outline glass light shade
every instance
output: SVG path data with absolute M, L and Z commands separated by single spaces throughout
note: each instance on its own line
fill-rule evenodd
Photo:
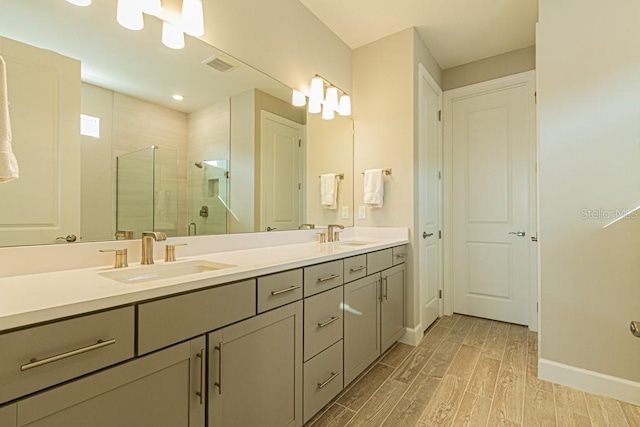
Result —
M 294 89 L 293 91 L 292 98 L 292 105 L 295 106 L 300 107 L 306 105 L 306 96 L 301 92 Z
M 160 16 L 162 12 L 161 0 L 141 0 L 141 8 L 144 13 L 155 16 Z
M 91 5 L 91 1 L 93 0 L 67 0 L 67 2 L 77 6 L 87 6 Z
M 203 5 L 201 0 L 183 0 L 182 11 L 182 19 L 183 29 L 186 34 L 196 37 L 204 36 L 204 26 Z
M 321 112 L 322 108 L 322 104 L 319 100 L 311 98 L 309 100 L 308 112 L 311 114 L 316 114 Z
M 339 105 L 338 102 L 338 92 L 337 88 L 332 86 L 327 89 L 326 96 L 325 105 L 327 105 L 335 111 L 338 110 Z
M 334 119 L 335 115 L 334 112 L 335 110 L 329 104 L 325 103 L 322 108 L 322 119 L 326 120 L 330 120 Z
M 311 86 L 309 94 L 310 102 L 313 100 L 319 102 L 324 102 L 324 83 L 323 79 L 318 77 L 314 77 L 311 82 Z
M 117 22 L 125 28 L 132 30 L 141 30 L 144 26 L 143 16 L 140 1 L 138 0 L 118 0 L 117 9 Z
M 181 29 L 176 26 L 172 24 L 167 22 L 163 22 L 162 35 L 162 43 L 166 46 L 173 49 L 180 49 L 184 48 L 185 44 L 184 34 Z
M 347 116 L 351 115 L 351 104 L 350 97 L 347 95 L 342 95 L 340 98 L 339 106 L 338 111 L 339 115 L 343 116 Z

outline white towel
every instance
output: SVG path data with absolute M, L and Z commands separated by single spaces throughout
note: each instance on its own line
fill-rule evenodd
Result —
M 321 175 L 321 205 L 326 209 L 337 209 L 337 178 L 336 174 L 331 173 Z
M 382 208 L 383 206 L 384 191 L 383 174 L 383 169 L 373 169 L 364 171 L 364 202 L 365 204 L 375 208 Z
M 4 60 L 0 55 L 0 182 L 7 182 L 19 178 L 19 170 L 17 160 L 12 151 L 12 137 L 9 114 L 9 108 L 6 73 L 6 65 Z

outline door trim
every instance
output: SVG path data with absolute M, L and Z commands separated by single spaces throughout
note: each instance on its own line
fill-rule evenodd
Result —
M 537 130 L 535 96 L 535 83 L 536 75 L 534 70 L 450 90 L 444 92 L 443 119 L 443 192 L 444 196 L 443 205 L 444 210 L 443 221 L 443 241 L 444 261 L 443 294 L 444 314 L 453 315 L 453 252 L 452 225 L 453 221 L 452 200 L 452 187 L 453 157 L 452 134 L 453 129 L 451 120 L 454 101 L 517 86 L 527 86 L 529 94 L 529 118 L 531 131 L 530 140 L 531 183 L 530 194 L 530 227 L 527 232 L 528 236 L 537 236 L 537 153 L 536 134 Z M 538 328 L 538 315 L 537 311 L 538 295 L 537 270 L 538 245 L 533 245 L 531 252 L 531 270 L 529 296 L 529 329 L 536 332 Z
M 418 206 L 419 212 L 417 216 L 417 223 L 415 227 L 416 233 L 416 244 L 414 258 L 417 262 L 415 264 L 415 273 L 418 278 L 419 296 L 419 301 L 417 305 L 419 310 L 420 326 L 420 335 L 425 326 L 425 321 L 423 317 L 422 303 L 425 291 L 425 287 L 422 285 L 426 279 L 426 266 L 422 266 L 421 242 L 420 229 L 421 231 L 426 213 L 420 203 Z M 424 154 L 425 148 L 422 143 L 425 136 L 426 129 L 422 126 L 422 120 L 419 119 L 418 154 L 418 200 L 424 198 L 427 190 L 425 185 L 426 179 L 426 171 L 422 166 L 421 160 Z M 443 105 L 443 91 L 436 82 L 421 62 L 419 65 L 419 73 L 418 96 L 421 97 L 423 80 L 438 94 L 438 110 L 442 111 Z M 436 138 L 438 142 L 438 167 L 441 172 L 443 169 L 443 121 L 439 121 Z M 438 279 L 438 291 L 443 290 L 443 245 L 441 241 L 438 244 L 439 270 Z M 438 222 L 438 226 L 442 231 L 443 211 L 443 180 L 440 180 L 438 192 L 438 201 L 440 208 Z M 440 299 L 439 306 L 439 316 L 443 315 L 443 303 L 444 299 Z M 419 118 L 427 112 L 420 111 L 421 101 L 419 98 L 419 109 L 418 114 Z

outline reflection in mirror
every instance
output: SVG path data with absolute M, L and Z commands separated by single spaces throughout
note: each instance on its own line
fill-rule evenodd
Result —
M 290 104 L 291 89 L 199 40 L 188 36 L 184 50 L 169 50 L 160 43 L 161 20 L 145 15 L 145 29 L 135 32 L 124 29 L 115 22 L 116 0 L 94 2 L 90 7 L 78 8 L 63 0 L 0 0 L 0 53 L 6 61 L 14 151 L 20 164 L 20 179 L 0 185 L 0 246 L 54 243 L 59 236 L 78 235 L 78 241 L 112 240 L 117 230 L 133 230 L 137 239 L 142 231 L 162 231 L 171 236 L 179 236 L 296 229 L 303 223 L 353 225 L 353 124 L 349 117 L 326 121 Z M 335 209 L 321 207 L 320 174 L 345 174 L 339 182 Z M 84 124 L 95 124 L 95 130 L 80 133 L 80 114 Z M 183 95 L 183 101 L 175 100 L 172 95 Z

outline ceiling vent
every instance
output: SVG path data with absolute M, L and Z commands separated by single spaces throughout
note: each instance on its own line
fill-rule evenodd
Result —
M 236 68 L 239 66 L 239 63 L 227 57 L 224 57 L 220 55 L 215 55 L 202 62 L 205 64 L 221 72 L 226 72 Z

